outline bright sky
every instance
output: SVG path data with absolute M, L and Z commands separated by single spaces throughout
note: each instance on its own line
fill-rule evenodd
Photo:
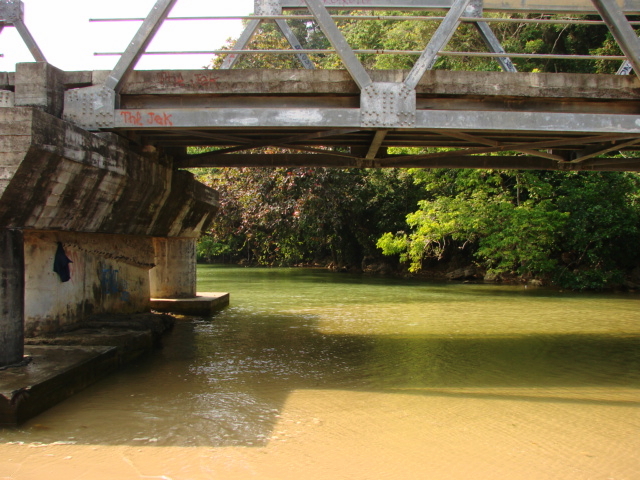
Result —
M 25 23 L 49 63 L 63 70 L 111 70 L 120 57 L 114 56 L 94 56 L 94 52 L 123 52 L 140 26 L 142 22 L 89 22 L 89 18 L 145 18 L 157 0 L 23 0 L 25 7 Z M 241 20 L 210 20 L 206 21 L 166 21 L 149 47 L 148 51 L 198 51 L 219 49 L 229 37 L 237 38 L 242 30 Z M 178 0 L 169 16 L 220 16 L 247 15 L 253 12 L 254 0 Z M 0 35 L 0 53 L 5 54 L 0 60 L 0 71 L 15 71 L 15 63 L 35 61 L 14 27 L 6 27 Z M 136 69 L 198 69 L 209 63 L 211 55 L 183 55 L 161 56 L 143 56 Z

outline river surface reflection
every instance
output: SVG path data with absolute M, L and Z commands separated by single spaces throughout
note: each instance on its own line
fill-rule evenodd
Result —
M 225 461 L 243 465 L 239 475 L 226 463 L 227 478 L 285 478 L 276 468 L 284 463 L 288 472 L 308 478 L 640 478 L 640 296 L 625 294 L 578 294 L 512 286 L 428 283 L 296 269 L 249 269 L 206 266 L 199 269 L 199 291 L 231 291 L 231 306 L 211 318 L 181 319 L 158 353 L 98 383 L 16 430 L 0 432 L 0 443 L 109 446 L 226 449 Z M 156 478 L 199 478 L 166 473 Z M 263 459 L 251 459 L 261 450 Z

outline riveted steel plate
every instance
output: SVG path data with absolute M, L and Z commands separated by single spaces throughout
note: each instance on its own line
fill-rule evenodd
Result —
M 373 83 L 361 91 L 361 123 L 363 127 L 372 128 L 411 128 L 415 126 L 416 116 L 416 91 L 404 84 L 394 83 Z
M 4 21 L 10 24 L 23 19 L 24 11 L 24 6 L 21 0 L 3 0 L 0 4 L 0 20 Z
M 113 127 L 116 98 L 115 92 L 102 86 L 93 86 L 84 88 L 69 90 L 65 93 L 64 110 L 64 119 L 88 130 L 96 130 Z

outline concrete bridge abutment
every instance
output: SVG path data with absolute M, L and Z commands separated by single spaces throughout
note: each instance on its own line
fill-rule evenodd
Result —
M 0 78 L 2 93 L 0 115 L 0 367 L 20 362 L 24 353 L 24 337 L 52 333 L 76 328 L 96 314 L 148 313 L 151 309 L 151 296 L 196 297 L 195 243 L 201 232 L 209 226 L 218 208 L 217 192 L 196 181 L 190 172 L 175 169 L 172 158 L 160 152 L 145 153 L 141 147 L 113 133 L 91 133 L 61 119 L 65 87 L 87 80 L 44 63 L 18 64 L 15 75 L 7 74 Z

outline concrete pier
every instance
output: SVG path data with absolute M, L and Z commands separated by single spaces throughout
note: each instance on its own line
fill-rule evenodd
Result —
M 196 296 L 196 238 L 153 238 L 154 252 L 154 262 L 155 266 L 150 272 L 150 279 L 151 297 L 158 298 L 192 298 Z
M 27 336 L 42 334 L 83 322 L 90 315 L 105 313 L 144 313 L 150 310 L 151 285 L 164 296 L 195 297 L 195 242 L 202 230 L 207 228 L 217 210 L 217 193 L 196 181 L 190 173 L 173 169 L 171 158 L 156 152 L 138 152 L 123 139 L 111 134 L 94 134 L 74 126 L 35 107 L 0 108 L 0 179 L 0 225 L 6 232 L 23 231 L 25 260 L 15 253 L 3 262 L 3 273 L 18 286 L 17 291 L 3 289 L 3 310 L 17 312 L 11 316 L 12 322 L 20 322 L 19 276 L 25 274 L 24 330 Z M 69 260 L 69 278 L 65 282 L 52 270 L 59 244 Z M 14 332 L 3 339 L 3 345 L 22 342 Z M 13 233 L 4 233 L 2 242 L 20 243 Z M 14 361 L 19 354 L 7 347 L 11 357 Z M 3 319 L 3 330 L 9 329 L 8 319 Z
M 24 257 L 22 231 L 14 229 L 0 229 L 0 366 L 11 365 L 21 362 L 23 358 L 24 346 Z

